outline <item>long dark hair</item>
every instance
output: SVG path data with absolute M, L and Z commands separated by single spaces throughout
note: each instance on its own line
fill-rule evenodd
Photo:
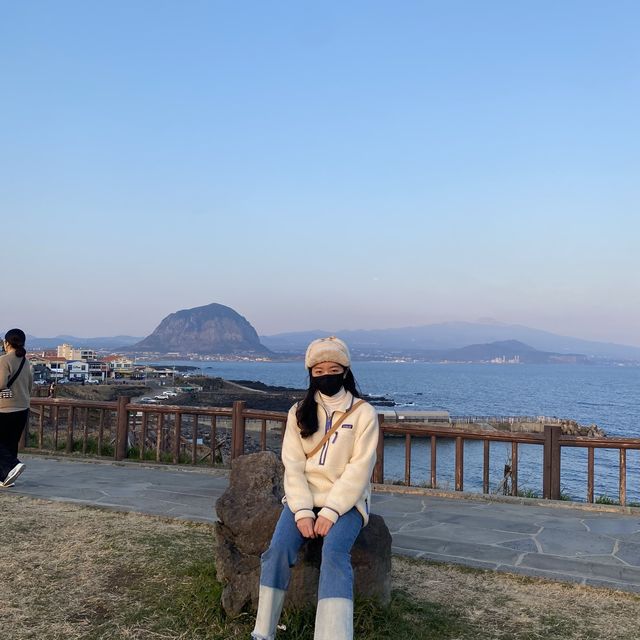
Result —
M 303 400 L 299 402 L 296 411 L 296 417 L 301 437 L 306 438 L 315 433 L 318 429 L 317 403 L 315 399 L 315 394 L 317 390 L 316 384 L 309 368 L 309 384 L 308 389 Z M 346 368 L 346 374 L 343 383 L 345 390 L 350 392 L 355 397 L 360 398 L 361 394 L 357 385 L 356 381 L 350 368 Z
M 19 329 L 15 328 L 10 330 L 6 333 L 4 338 L 15 351 L 16 355 L 19 357 L 24 357 L 26 354 L 25 346 L 26 340 L 26 336 L 24 332 Z

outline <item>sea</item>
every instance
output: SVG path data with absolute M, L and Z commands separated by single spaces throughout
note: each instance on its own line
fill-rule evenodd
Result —
M 360 389 L 367 394 L 385 396 L 395 401 L 397 410 L 445 410 L 456 416 L 544 416 L 575 420 L 584 425 L 596 424 L 610 436 L 640 438 L 640 366 L 492 364 L 445 364 L 398 362 L 355 362 L 352 367 Z M 307 375 L 302 362 L 220 362 L 164 361 L 157 364 L 196 366 L 205 375 L 235 380 L 255 380 L 271 385 L 307 388 Z M 587 488 L 587 450 L 580 448 L 564 448 L 562 455 L 561 491 L 572 500 L 585 500 Z M 618 500 L 619 456 L 617 450 L 595 449 L 595 497 Z M 520 444 L 518 462 L 518 489 L 542 494 L 542 446 Z M 467 440 L 464 453 L 464 490 L 482 491 L 482 443 Z M 450 489 L 454 488 L 454 441 L 440 438 L 437 445 L 437 483 L 439 488 Z M 430 479 L 430 444 L 428 439 L 415 439 L 412 448 L 411 485 L 426 485 Z M 404 440 L 391 438 L 385 441 L 385 483 L 404 480 Z M 490 453 L 490 489 L 499 493 L 504 474 L 504 466 L 510 462 L 511 446 L 492 442 Z M 640 451 L 629 451 L 627 455 L 627 502 L 640 502 Z

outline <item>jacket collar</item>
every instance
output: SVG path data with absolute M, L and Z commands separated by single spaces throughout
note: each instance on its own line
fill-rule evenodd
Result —
M 336 411 L 345 412 L 350 409 L 354 402 L 354 397 L 350 392 L 345 390 L 342 396 L 334 401 L 333 398 L 328 402 L 323 402 L 320 392 L 316 392 L 314 397 L 319 407 L 323 409 L 328 415 L 332 415 Z

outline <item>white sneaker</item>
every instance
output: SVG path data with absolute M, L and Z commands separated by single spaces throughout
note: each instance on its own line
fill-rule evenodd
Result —
M 16 482 L 15 481 L 21 474 L 24 470 L 26 466 L 24 463 L 18 463 L 8 474 L 4 481 L 1 484 L 6 487 Z

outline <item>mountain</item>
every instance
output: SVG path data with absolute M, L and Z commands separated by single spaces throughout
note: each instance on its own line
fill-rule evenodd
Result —
M 140 341 L 142 337 L 135 337 L 124 335 L 109 337 L 95 337 L 83 338 L 75 336 L 65 335 L 61 335 L 50 338 L 40 338 L 28 335 L 27 338 L 27 347 L 30 349 L 54 349 L 63 343 L 70 344 L 77 348 L 106 349 L 111 349 L 116 350 Z
M 267 355 L 271 352 L 262 345 L 254 328 L 245 318 L 229 307 L 214 303 L 208 305 L 175 312 L 164 318 L 152 334 L 128 348 L 129 351 L 166 353 L 175 352 L 182 354 L 194 353 L 209 354 Z
M 566 363 L 584 363 L 588 361 L 587 356 L 580 354 L 563 354 L 541 351 L 519 341 L 512 340 L 482 344 L 473 344 L 461 348 L 429 351 L 424 353 L 422 357 L 427 360 L 438 362 L 448 361 L 453 362 L 486 362 L 501 359 L 514 362 L 533 364 Z
M 593 358 L 640 361 L 640 347 L 584 340 L 573 337 L 559 335 L 521 325 L 514 325 L 495 322 L 449 322 L 422 326 L 372 330 L 357 330 L 332 332 L 319 330 L 278 334 L 269 336 L 261 336 L 262 343 L 270 349 L 280 352 L 301 353 L 311 340 L 334 333 L 346 341 L 352 349 L 371 354 L 390 353 L 406 354 L 433 349 L 459 348 L 473 344 L 484 344 L 501 341 L 516 340 L 542 351 L 564 354 L 580 353 Z

